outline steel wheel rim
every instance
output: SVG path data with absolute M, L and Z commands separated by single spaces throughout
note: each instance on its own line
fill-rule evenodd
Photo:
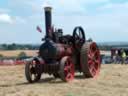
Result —
M 64 73 L 66 81 L 70 81 L 74 79 L 74 66 L 70 58 L 66 58 L 68 59 L 65 61 L 64 68 Z
M 95 77 L 99 74 L 100 68 L 100 52 L 96 44 L 97 43 L 92 43 L 89 48 L 88 52 L 88 56 L 87 61 L 89 70 L 92 76 Z

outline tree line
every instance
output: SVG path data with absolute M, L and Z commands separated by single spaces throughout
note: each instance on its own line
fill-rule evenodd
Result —
M 119 48 L 117 47 L 121 48 L 125 48 L 124 47 L 128 49 L 128 44 L 120 45 L 121 44 L 113 45 L 106 45 L 102 44 L 104 45 L 100 44 L 98 46 L 100 50 L 110 51 L 112 48 Z
M 0 44 L 0 50 L 39 50 L 40 44 L 39 45 L 37 44 L 38 45 L 28 44 L 19 44 L 14 43 L 10 44 Z M 114 45 L 110 44 L 109 45 L 107 44 L 98 44 L 99 49 L 101 50 L 105 50 L 109 51 L 110 50 L 114 47 L 127 47 L 128 49 L 128 44 L 122 44 L 124 45 L 116 44 L 117 45 L 113 44 Z
M 0 44 L 0 50 L 38 50 L 39 49 L 39 45 L 25 44 L 19 44 L 14 43 L 10 44 Z

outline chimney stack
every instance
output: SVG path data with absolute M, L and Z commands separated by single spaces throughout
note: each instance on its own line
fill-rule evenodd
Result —
M 51 15 L 52 8 L 48 6 L 49 7 L 45 7 L 44 9 L 45 13 L 45 22 L 46 34 L 46 38 L 51 38 L 52 34 L 52 13 Z

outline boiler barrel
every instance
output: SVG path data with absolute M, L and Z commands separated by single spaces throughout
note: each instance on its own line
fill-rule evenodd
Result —
M 71 56 L 72 54 L 72 48 L 71 47 L 67 47 L 66 45 L 61 44 L 57 44 L 53 42 L 47 41 L 41 45 L 39 51 L 39 56 L 46 60 L 49 60 L 47 61 L 52 60 L 59 59 L 65 56 Z

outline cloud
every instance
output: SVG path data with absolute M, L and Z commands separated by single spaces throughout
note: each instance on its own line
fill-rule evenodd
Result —
M 81 3 L 81 2 L 79 2 L 78 0 L 70 0 L 70 4 L 68 0 L 59 0 L 59 2 L 55 2 L 55 0 L 54 0 L 54 2 L 51 3 L 53 4 L 53 8 L 55 7 L 55 8 L 57 8 L 56 5 L 60 5 L 58 6 L 58 9 L 60 9 L 60 11 L 67 11 L 67 12 L 70 11 L 70 12 L 84 11 L 84 9 Z M 61 9 L 60 9 L 61 8 Z
M 128 34 L 128 26 L 127 28 L 128 22 L 128 18 L 127 20 L 128 14 L 127 12 L 128 8 L 128 4 L 127 2 L 123 3 L 111 3 L 110 0 L 71 0 L 62 0 L 56 1 L 58 0 L 51 0 L 53 1 L 49 1 L 48 3 L 53 6 L 53 21 L 56 27 L 60 27 L 63 28 L 65 34 L 72 34 L 72 32 L 75 26 L 79 26 L 80 25 L 85 29 L 85 33 L 87 37 L 87 38 L 91 37 L 96 41 L 100 42 L 101 41 L 126 41 L 127 35 L 123 35 L 126 34 Z M 85 6 L 94 7 L 92 6 L 96 4 L 96 9 L 92 10 L 89 9 Z M 39 7 L 38 5 L 39 10 L 43 11 L 42 10 L 41 3 L 39 4 L 41 6 Z M 47 2 L 48 1 L 44 0 L 42 4 L 47 3 Z M 118 39 L 121 37 L 120 36 L 125 38 L 122 39 Z M 92 15 L 88 13 L 96 13 Z M 101 5 L 98 6 L 97 4 L 101 4 Z M 40 2 L 36 3 L 34 4 L 38 4 Z M 85 13 L 83 14 L 81 16 L 81 13 Z M 43 17 L 42 17 L 43 19 L 45 18 Z M 41 16 L 36 16 L 39 17 Z M 105 3 L 103 4 L 101 3 Z M 44 23 L 43 21 L 42 23 Z
M 69 16 L 61 15 L 55 18 L 55 24 L 57 24 L 57 26 L 62 26 L 60 27 L 64 28 L 64 32 L 66 32 L 71 34 L 72 31 L 75 26 L 80 25 L 84 27 L 87 38 L 91 37 L 96 41 L 100 42 L 109 41 L 128 41 L 127 37 L 128 33 L 128 29 L 127 24 L 128 26 L 128 21 L 127 16 L 128 18 L 128 11 L 127 13 L 128 8 L 128 4 L 127 2 L 120 4 L 108 2 L 108 3 L 105 4 L 101 6 L 98 6 L 96 10 L 95 9 L 95 14 L 91 15 L 91 14 L 78 15 Z M 57 19 L 61 20 L 61 22 L 57 20 Z
M 128 2 L 124 2 L 126 3 L 108 3 L 103 6 L 98 7 L 97 10 L 99 11 L 103 11 L 101 12 L 106 11 L 115 12 L 113 13 L 118 12 L 122 12 L 126 11 L 127 13 L 128 7 Z
M 0 22 L 5 23 L 12 23 L 13 22 L 11 16 L 7 14 L 0 14 Z
M 14 18 L 13 16 L 13 23 L 18 24 L 23 24 L 27 23 L 27 20 L 26 19 L 19 16 L 15 16 Z
M 63 14 L 68 15 L 75 15 L 84 14 L 88 14 L 88 6 L 92 6 L 92 8 L 94 4 L 107 3 L 110 1 L 108 0 L 69 0 L 71 1 L 67 0 L 50 0 L 52 1 L 48 0 L 50 1 L 46 0 L 43 0 L 43 5 L 51 5 L 52 6 L 54 10 L 56 10 L 55 14 L 56 13 L 61 14 L 65 15 Z
M 127 24 L 128 26 L 128 21 L 127 16 L 128 18 L 128 11 L 127 13 L 128 8 L 128 4 L 127 2 L 119 3 L 111 2 L 111 0 L 37 0 L 10 0 L 9 9 L 14 11 L 8 12 L 0 12 L 0 16 L 2 14 L 6 14 L 12 23 L 6 28 L 8 26 L 0 26 L 0 31 L 2 31 L 1 28 L 4 28 L 3 31 L 5 35 L 11 33 L 10 34 L 7 41 L 6 38 L 5 41 L 13 42 L 14 41 L 21 42 L 21 41 L 26 43 L 29 42 L 40 42 L 40 39 L 44 36 L 45 32 L 45 25 L 44 14 L 42 5 L 49 3 L 53 8 L 53 24 L 58 28 L 63 28 L 64 32 L 64 34 L 72 34 L 74 27 L 80 25 L 85 29 L 85 33 L 87 38 L 91 38 L 90 37 L 96 41 L 100 42 L 103 41 L 128 41 L 127 37 L 128 33 L 128 29 Z M 43 34 L 36 33 L 36 27 L 38 24 L 42 27 L 43 33 Z M 31 37 L 29 39 L 28 37 L 31 33 Z M 9 33 L 8 30 L 7 30 L 9 27 Z M 2 42 L 2 38 L 0 41 Z M 13 34 L 11 34 L 12 31 Z M 21 38 L 24 37 L 24 39 Z
M 25 7 L 27 12 L 28 10 L 34 13 L 38 14 L 38 12 L 40 12 L 44 6 L 49 5 L 51 5 L 55 11 L 54 12 L 58 14 L 64 14 L 66 15 L 69 14 L 67 15 L 71 14 L 69 15 L 74 14 L 82 14 L 80 13 L 84 14 L 82 13 L 86 14 L 88 10 L 87 11 L 87 7 L 91 5 L 93 7 L 92 3 L 93 4 L 106 3 L 110 1 L 108 0 L 69 0 L 71 1 L 67 0 L 41 0 L 37 1 L 33 0 L 14 0 L 10 2 L 11 5 L 16 7 L 17 5 L 17 8 L 22 7 L 23 10 Z
M 85 2 L 87 4 L 92 3 L 90 4 L 99 3 L 109 2 L 109 0 L 80 0 L 81 1 Z M 78 1 L 79 1 L 79 0 L 78 0 Z
M 27 22 L 26 20 L 19 16 L 11 16 L 8 14 L 0 14 L 0 23 L 13 24 L 19 24 L 19 23 L 23 24 Z

